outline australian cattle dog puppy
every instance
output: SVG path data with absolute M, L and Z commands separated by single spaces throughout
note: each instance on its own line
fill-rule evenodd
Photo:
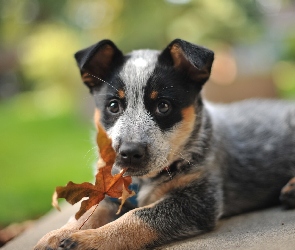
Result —
M 104 40 L 75 54 L 83 82 L 88 86 L 96 104 L 95 121 L 102 123 L 112 141 L 112 145 L 116 153 L 114 171 L 124 168 L 128 168 L 126 175 L 132 175 L 134 182 L 138 182 L 137 206 L 126 203 L 123 213 L 118 219 L 115 214 L 119 205 L 108 198 L 102 201 L 82 230 L 78 230 L 80 226 L 93 210 L 93 207 L 77 221 L 72 219 L 64 227 L 46 234 L 34 248 L 39 250 L 60 249 L 105 249 L 150 249 L 177 240 L 197 235 L 212 230 L 221 216 L 229 216 L 282 203 L 289 208 L 295 207 L 295 159 L 295 104 L 287 101 L 254 100 L 225 105 L 215 105 L 202 100 L 201 91 L 204 84 L 209 78 L 214 57 L 214 53 L 210 50 L 176 38 L 163 51 L 147 50 L 136 50 L 125 56 L 111 40 Z

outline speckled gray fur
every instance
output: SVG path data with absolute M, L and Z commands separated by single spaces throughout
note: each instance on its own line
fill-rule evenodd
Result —
M 223 214 L 226 216 L 272 205 L 277 204 L 281 188 L 295 175 L 295 127 L 293 123 L 294 119 L 295 104 L 293 102 L 273 100 L 248 100 L 237 103 L 225 105 L 216 105 L 210 104 L 206 105 L 212 121 L 213 133 L 212 149 L 210 163 L 220 166 L 224 195 L 224 209 Z

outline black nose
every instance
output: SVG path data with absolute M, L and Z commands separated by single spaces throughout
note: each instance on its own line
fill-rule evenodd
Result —
M 135 142 L 123 142 L 120 147 L 119 150 L 119 154 L 122 162 L 125 163 L 132 164 L 136 164 L 140 163 L 143 159 L 145 155 L 145 151 L 146 149 L 144 144 Z

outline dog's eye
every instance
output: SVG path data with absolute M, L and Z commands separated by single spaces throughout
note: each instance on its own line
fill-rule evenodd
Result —
M 165 100 L 161 100 L 158 104 L 157 106 L 156 113 L 163 115 L 164 115 L 168 114 L 171 109 L 171 103 L 169 101 Z
M 120 106 L 119 101 L 115 100 L 111 100 L 108 105 L 107 108 L 109 112 L 114 113 L 118 113 L 120 110 Z

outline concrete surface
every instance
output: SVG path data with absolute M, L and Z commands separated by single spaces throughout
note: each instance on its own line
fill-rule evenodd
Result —
M 245 214 L 220 221 L 217 227 L 213 232 L 202 235 L 183 241 L 178 242 L 158 249 L 166 250 L 188 250 L 192 249 L 213 250 L 234 250 L 238 249 L 245 250 L 295 250 L 295 210 L 291 210 L 285 211 L 278 207 L 246 214 Z M 48 214 L 36 222 L 35 226 L 28 230 L 18 237 L 4 246 L 1 250 L 11 250 L 32 249 L 38 240 L 46 233 L 63 225 L 69 218 L 78 209 L 69 205 L 62 206 L 62 212 L 52 211 Z

